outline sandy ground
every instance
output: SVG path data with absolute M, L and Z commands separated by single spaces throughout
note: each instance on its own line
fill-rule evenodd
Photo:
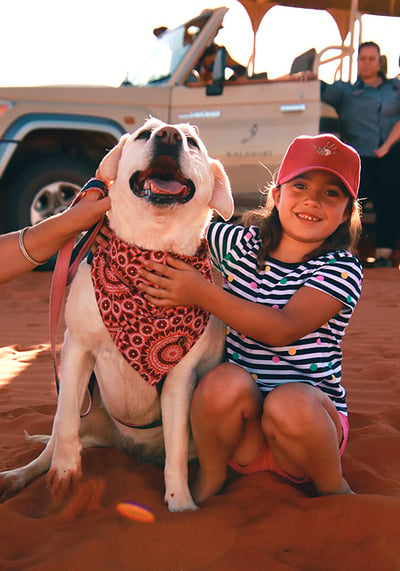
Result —
M 73 519 L 73 506 L 52 501 L 46 487 L 45 476 L 40 477 L 25 489 L 0 505 L 0 570 L 71 571 L 109 570 L 162 571 L 204 571 L 293 570 L 316 571 L 344 570 L 359 571 L 398 571 L 400 566 L 400 272 L 395 269 L 367 269 L 362 296 L 344 341 L 344 378 L 348 392 L 351 432 L 343 462 L 345 477 L 357 494 L 353 496 L 315 498 L 308 495 L 306 489 L 298 488 L 270 473 L 243 476 L 231 481 L 222 494 L 211 499 L 198 511 L 170 514 L 163 502 L 163 473 L 157 466 L 138 464 L 133 458 L 113 449 L 88 449 L 82 456 L 87 488 L 104 487 L 101 503 L 92 502 L 84 513 Z M 13 468 L 35 458 L 43 445 L 25 441 L 24 431 L 34 434 L 50 432 L 56 404 L 56 394 L 49 348 L 48 319 L 48 298 L 51 273 L 28 274 L 0 287 L 0 469 Z M 127 520 L 116 513 L 115 504 L 126 499 L 149 505 L 157 520 L 150 524 Z

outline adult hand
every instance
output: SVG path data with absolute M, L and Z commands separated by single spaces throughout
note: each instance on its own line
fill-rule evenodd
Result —
M 390 146 L 389 146 L 384 143 L 383 145 L 382 145 L 378 148 L 374 150 L 374 153 L 376 157 L 381 158 L 386 155 L 389 151 L 390 150 Z
M 318 78 L 316 74 L 309 70 L 304 70 L 306 71 L 301 71 L 296 73 L 291 76 L 293 80 L 298 81 L 307 81 Z
M 106 248 L 110 239 L 112 235 L 112 232 L 108 225 L 108 220 L 105 218 L 104 222 L 95 238 L 93 243 L 90 249 L 94 255 L 98 245 L 102 247 Z
M 69 209 L 62 214 L 66 224 L 68 219 L 71 225 L 76 233 L 89 229 L 109 210 L 111 205 L 110 199 L 107 195 L 105 198 L 98 198 L 101 196 L 100 192 L 95 189 L 91 189 L 82 199 Z

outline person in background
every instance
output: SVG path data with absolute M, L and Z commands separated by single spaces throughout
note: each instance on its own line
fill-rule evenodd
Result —
M 61 213 L 45 220 L 34 226 L 25 228 L 19 231 L 4 234 L 0 236 L 0 283 L 8 281 L 46 262 L 48 258 L 57 252 L 64 243 L 82 231 L 90 229 L 106 212 L 110 207 L 110 201 L 109 197 L 98 199 L 100 192 L 92 188 L 77 204 Z M 96 242 L 101 243 L 102 238 L 99 234 Z
M 247 215 L 243 225 L 212 221 L 207 232 L 212 261 L 223 277 L 223 288 L 208 282 L 194 269 L 171 256 L 167 265 L 149 262 L 141 273 L 144 279 L 142 287 L 149 300 L 157 306 L 197 305 L 227 324 L 226 361 L 213 369 L 202 378 L 194 392 L 191 409 L 191 425 L 199 462 L 199 469 L 193 491 L 194 500 L 200 504 L 221 490 L 227 477 L 228 465 L 241 474 L 272 471 L 294 483 L 312 482 L 318 495 L 353 493 L 343 476 L 340 457 L 346 445 L 349 427 L 347 417 L 346 392 L 342 382 L 342 360 L 341 341 L 360 295 L 363 276 L 362 265 L 354 254 L 362 226 L 357 197 L 361 161 L 356 151 L 333 135 L 299 136 L 290 145 L 283 159 L 275 185 L 270 189 L 266 206 Z
M 209 46 L 206 49 L 203 53 L 195 69 L 198 73 L 200 81 L 207 83 L 211 83 L 212 79 L 213 67 L 216 55 L 221 46 L 214 43 Z M 226 67 L 232 71 L 232 75 L 228 80 L 233 81 L 239 78 L 247 75 L 247 68 L 232 58 L 230 54 L 226 50 Z
M 376 216 L 376 267 L 392 267 L 391 255 L 396 244 L 396 240 L 400 223 L 400 191 L 399 187 L 400 145 L 399 139 L 394 138 L 391 131 L 400 119 L 400 78 L 387 79 L 381 69 L 381 60 L 380 47 L 374 42 L 364 42 L 358 48 L 358 77 L 354 84 L 337 80 L 332 85 L 321 82 L 321 99 L 335 108 L 339 117 L 339 130 L 341 138 L 356 149 L 361 157 L 361 168 L 360 199 L 373 200 Z

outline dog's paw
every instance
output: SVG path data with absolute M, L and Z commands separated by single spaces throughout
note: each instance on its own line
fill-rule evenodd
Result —
M 23 472 L 19 468 L 10 470 L 0 473 L 0 502 L 5 500 L 20 490 L 26 485 L 27 481 L 23 476 Z
M 102 500 L 105 488 L 105 482 L 101 479 L 83 479 L 78 482 L 74 483 L 72 487 L 70 496 L 64 502 L 61 509 L 53 518 L 59 523 L 68 523 L 83 515 L 94 512 L 97 512 L 104 509 L 102 505 Z
M 46 478 L 46 482 L 51 494 L 56 500 L 61 501 L 68 496 L 74 485 L 81 479 L 82 475 L 81 464 L 72 466 L 64 464 L 62 466 L 52 463 Z
M 195 504 L 188 490 L 186 494 L 181 492 L 180 493 L 168 492 L 164 495 L 164 500 L 170 512 L 179 512 L 191 510 L 192 512 L 200 508 Z

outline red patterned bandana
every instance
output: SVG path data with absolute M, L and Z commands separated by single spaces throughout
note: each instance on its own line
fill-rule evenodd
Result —
M 166 264 L 167 253 L 162 251 L 144 250 L 120 240 L 117 236 L 113 235 L 105 249 L 99 247 L 93 259 L 91 274 L 100 313 L 112 339 L 125 359 L 149 383 L 154 385 L 160 382 L 172 367 L 180 361 L 194 344 L 204 331 L 209 319 L 209 314 L 196 306 L 180 306 L 163 308 L 155 306 L 146 299 L 138 286 L 143 280 L 139 274 L 139 269 L 145 260 L 151 260 Z M 211 268 L 207 243 L 203 241 L 196 255 L 192 256 L 172 255 L 191 265 L 203 274 L 207 280 L 212 281 Z

